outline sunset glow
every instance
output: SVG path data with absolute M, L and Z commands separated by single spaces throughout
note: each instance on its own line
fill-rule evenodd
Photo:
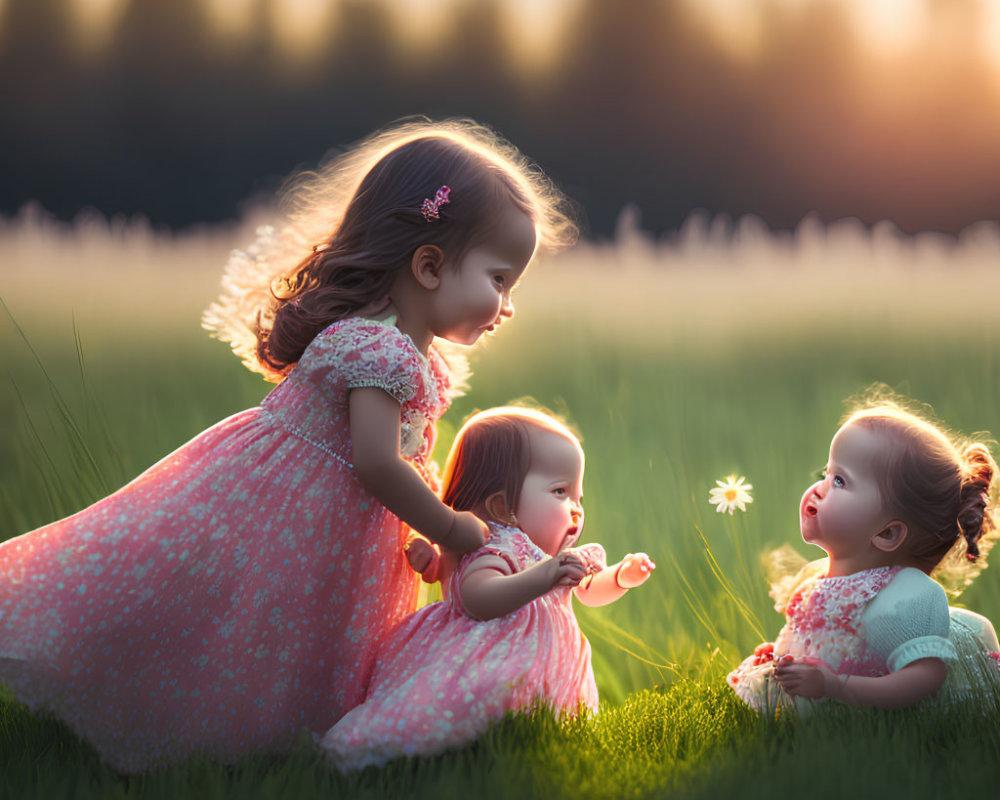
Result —
M 842 11 L 864 50 L 876 56 L 893 57 L 910 53 L 924 44 L 948 52 L 980 52 L 1000 69 L 1000 0 L 972 0 L 966 3 L 934 3 L 921 0 L 838 0 L 830 4 L 816 0 L 684 0 L 690 14 L 706 26 L 706 33 L 732 55 L 745 57 L 758 56 L 766 20 L 772 17 L 794 20 L 801 14 L 827 6 Z
M 255 20 L 254 13 L 258 4 L 257 0 L 202 0 L 206 18 L 214 31 L 218 33 L 223 40 L 238 41 L 245 41 L 252 32 Z
M 564 55 L 568 35 L 587 6 L 584 0 L 196 0 L 206 24 L 216 35 L 219 46 L 249 41 L 261 32 L 288 61 L 302 64 L 329 44 L 348 8 L 378 7 L 384 12 L 402 52 L 417 55 L 462 35 L 462 22 L 469 14 L 496 13 L 503 44 L 515 69 L 533 74 L 554 67 Z M 889 59 L 910 55 L 926 45 L 938 53 L 978 53 L 1000 73 L 1000 0 L 934 3 L 929 0 L 673 0 L 708 40 L 730 56 L 750 62 L 761 57 L 769 27 L 775 20 L 793 23 L 809 13 L 842 13 L 865 53 Z M 86 51 L 98 52 L 106 48 L 118 32 L 120 22 L 135 0 L 64 0 L 75 37 Z M 0 27 L 7 23 L 8 0 L 0 0 Z
M 500 6 L 505 32 L 506 41 L 514 64 L 532 68 L 542 68 L 548 66 L 559 57 L 568 26 L 580 8 L 580 0 L 505 0 Z
M 464 6 L 468 5 L 468 0 L 410 0 L 406 2 L 396 2 L 396 0 L 379 0 L 392 21 L 395 34 L 406 47 L 420 53 L 431 47 L 441 44 L 445 37 L 452 34 L 456 15 L 462 12 Z
M 68 0 L 67 7 L 69 15 L 75 22 L 74 31 L 80 43 L 86 50 L 95 51 L 103 49 L 113 38 L 119 23 L 131 0 Z M 0 13 L 2 9 L 3 0 L 0 0 Z
M 984 8 L 982 26 L 983 43 L 985 47 L 987 56 L 992 66 L 1000 73 L 1000 2 L 988 2 Z
M 331 38 L 340 4 L 329 0 L 271 0 L 268 7 L 268 25 L 279 48 L 289 61 L 302 64 L 317 54 L 322 48 L 331 46 Z
M 761 37 L 761 22 L 758 6 L 751 0 L 687 0 L 693 16 L 707 27 L 707 34 L 721 47 L 732 55 L 745 58 L 757 55 Z
M 855 29 L 867 47 L 876 53 L 884 55 L 896 55 L 911 49 L 916 46 L 921 36 L 926 35 L 929 18 L 926 6 L 922 3 L 911 0 L 880 0 L 876 3 L 865 0 L 851 0 L 851 10 Z

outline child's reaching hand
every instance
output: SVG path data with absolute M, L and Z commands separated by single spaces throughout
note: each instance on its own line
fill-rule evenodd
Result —
M 616 574 L 616 580 L 620 588 L 627 589 L 636 587 L 642 584 L 648 579 L 655 568 L 655 564 L 647 554 L 641 552 L 628 554 L 621 561 Z
M 623 596 L 628 590 L 644 583 L 655 568 L 654 563 L 646 553 L 630 553 L 617 563 L 591 573 L 586 581 L 577 586 L 575 593 L 578 600 L 587 606 L 600 606 L 613 602 Z

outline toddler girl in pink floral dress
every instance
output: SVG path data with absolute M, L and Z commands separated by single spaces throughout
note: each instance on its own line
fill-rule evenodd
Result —
M 200 755 L 229 762 L 246 753 L 283 753 L 294 747 L 302 729 L 319 733 L 363 699 L 381 634 L 417 607 L 417 580 L 400 554 L 408 526 L 458 553 L 479 549 L 488 531 L 474 514 L 445 506 L 436 495 L 430 459 L 436 424 L 457 389 L 450 360 L 438 340 L 470 345 L 512 315 L 510 293 L 537 248 L 565 242 L 573 230 L 552 188 L 512 147 L 473 122 L 416 122 L 379 133 L 299 187 L 298 215 L 276 236 L 264 230 L 252 256 L 236 254 L 226 279 L 226 294 L 206 315 L 207 324 L 254 368 L 279 384 L 259 406 L 224 419 L 94 506 L 0 545 L 0 679 L 29 707 L 61 717 L 119 771 L 136 771 Z
M 931 577 L 965 565 L 964 584 L 978 568 L 996 533 L 996 462 L 983 444 L 958 441 L 896 403 L 882 401 L 851 414 L 833 439 L 825 477 L 806 491 L 799 508 L 803 540 L 824 548 L 829 558 L 808 565 L 796 577 L 775 588 L 775 597 L 787 620 L 775 641 L 760 646 L 727 677 L 732 688 L 752 707 L 771 711 L 794 698 L 800 711 L 809 709 L 808 698 L 830 698 L 857 705 L 887 708 L 909 706 L 937 692 L 948 701 L 994 694 L 1000 689 L 1000 649 L 991 621 L 966 609 L 949 608 L 945 589 Z
M 631 554 L 608 568 L 603 548 L 597 543 L 574 547 L 583 526 L 582 491 L 584 456 L 576 437 L 562 424 L 542 413 L 520 408 L 498 408 L 473 416 L 459 432 L 446 469 L 444 500 L 454 508 L 471 510 L 489 522 L 490 535 L 483 547 L 465 555 L 451 573 L 449 599 L 429 605 L 403 620 L 382 644 L 366 700 L 336 723 L 320 741 L 332 763 L 344 771 L 383 763 L 400 755 L 432 755 L 470 742 L 507 713 L 539 704 L 565 714 L 596 708 L 598 699 L 588 647 L 572 612 L 571 593 L 590 606 L 608 604 L 647 579 L 654 565 L 646 554 Z

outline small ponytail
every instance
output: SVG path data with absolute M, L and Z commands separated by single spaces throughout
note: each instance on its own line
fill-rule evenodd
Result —
M 959 531 L 966 541 L 965 556 L 968 561 L 975 562 L 980 554 L 979 542 L 983 536 L 991 533 L 995 527 L 990 499 L 992 486 L 997 472 L 997 465 L 989 451 L 983 444 L 974 443 L 966 446 L 961 455 L 963 470 L 959 509 L 957 520 Z

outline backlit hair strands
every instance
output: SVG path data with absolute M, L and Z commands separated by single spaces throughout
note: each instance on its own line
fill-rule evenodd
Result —
M 963 438 L 951 433 L 933 419 L 929 411 L 918 410 L 880 386 L 846 418 L 845 422 L 868 425 L 882 436 L 885 444 L 877 469 L 880 477 L 880 489 L 890 514 L 897 514 L 908 527 L 908 537 L 902 546 L 906 555 L 926 573 L 933 574 L 952 595 L 958 595 L 985 566 L 985 556 L 993 545 L 997 532 L 996 485 L 997 465 L 986 443 Z
M 534 220 L 539 251 L 554 251 L 573 243 L 578 235 L 568 200 L 535 165 L 492 129 L 465 118 L 436 122 L 421 118 L 404 121 L 372 135 L 331 159 L 316 171 L 303 172 L 289 181 L 282 198 L 283 224 L 258 228 L 256 240 L 245 250 L 231 253 L 218 299 L 207 308 L 201 324 L 216 338 L 227 342 L 248 368 L 277 383 L 284 377 L 312 338 L 329 324 L 383 302 L 396 273 L 420 244 L 438 244 L 452 260 L 487 234 L 497 203 L 512 201 Z M 423 215 L 423 201 L 444 186 L 451 187 L 451 203 L 439 210 L 440 217 L 430 226 Z

